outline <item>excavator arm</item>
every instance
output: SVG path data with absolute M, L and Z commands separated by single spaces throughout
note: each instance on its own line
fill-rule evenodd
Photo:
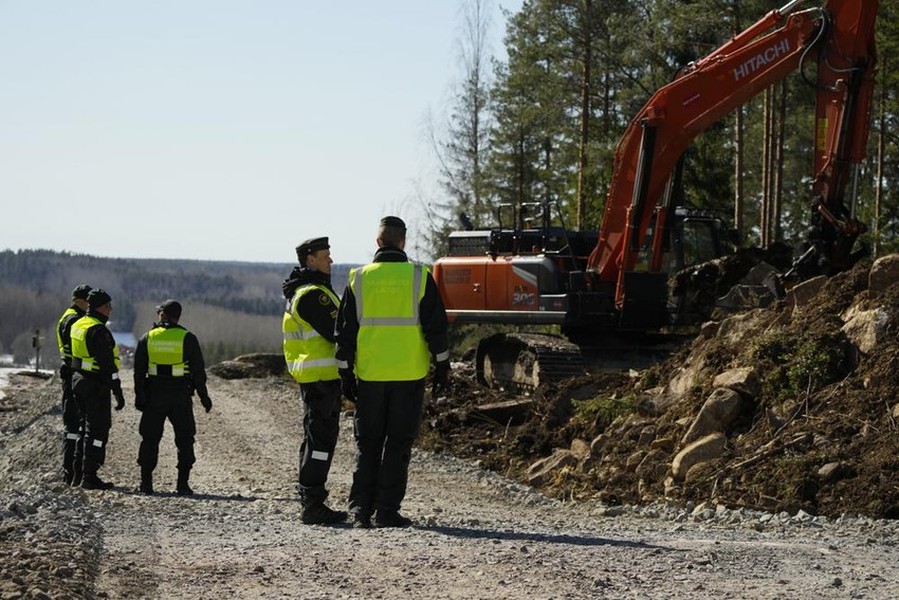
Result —
M 633 271 L 651 223 L 654 231 L 652 252 L 648 262 L 649 271 L 659 271 L 662 260 L 661 244 L 671 203 L 672 185 L 682 153 L 700 133 L 768 87 L 804 66 L 805 60 L 818 60 L 816 127 L 813 195 L 816 214 L 812 221 L 821 231 L 821 251 L 838 265 L 863 227 L 852 217 L 842 198 L 852 167 L 864 156 L 875 59 L 874 26 L 878 0 L 829 0 L 824 7 L 795 11 L 802 0 L 793 0 L 780 9 L 771 12 L 707 56 L 683 69 L 671 83 L 659 89 L 633 119 L 617 147 L 613 173 L 598 241 L 589 258 L 588 270 L 597 273 L 599 281 L 616 284 L 615 304 L 620 307 L 624 301 L 625 272 Z

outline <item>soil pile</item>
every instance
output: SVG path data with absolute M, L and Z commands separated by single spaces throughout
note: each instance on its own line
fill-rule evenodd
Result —
M 455 371 L 453 393 L 430 404 L 424 440 L 427 446 L 481 459 L 483 464 L 560 498 L 599 499 L 609 504 L 654 502 L 664 499 L 680 502 L 711 502 L 735 507 L 836 516 L 847 513 L 889 518 L 899 518 L 899 438 L 897 434 L 899 373 L 899 256 L 889 256 L 827 279 L 818 277 L 793 288 L 786 298 L 767 308 L 749 311 L 706 323 L 698 337 L 664 362 L 642 372 L 586 375 L 511 401 L 499 393 L 474 387 L 462 364 Z M 493 410 L 502 401 L 508 406 L 505 414 Z

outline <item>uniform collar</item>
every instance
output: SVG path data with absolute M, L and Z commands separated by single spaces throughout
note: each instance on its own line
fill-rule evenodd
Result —
M 392 246 L 385 246 L 378 249 L 375 253 L 373 260 L 373 262 L 408 262 L 408 258 L 403 250 Z

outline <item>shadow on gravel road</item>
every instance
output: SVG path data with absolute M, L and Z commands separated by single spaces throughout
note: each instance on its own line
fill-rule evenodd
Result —
M 190 496 L 180 496 L 174 491 L 155 491 L 152 496 L 148 496 L 136 489 L 126 489 L 115 487 L 108 491 L 119 493 L 123 495 L 150 498 L 174 498 L 198 501 L 220 501 L 243 502 L 267 501 L 272 502 L 281 502 L 295 504 L 299 504 L 298 498 L 280 497 L 273 497 L 247 496 L 240 494 L 231 494 L 227 495 L 200 493 L 196 492 Z
M 581 546 L 604 546 L 625 547 L 652 550 L 679 551 L 677 549 L 641 542 L 597 537 L 555 534 L 548 534 L 521 532 L 511 532 L 472 528 L 437 526 L 416 526 L 416 529 L 431 531 L 445 535 L 464 538 L 481 538 L 503 540 L 515 540 Z

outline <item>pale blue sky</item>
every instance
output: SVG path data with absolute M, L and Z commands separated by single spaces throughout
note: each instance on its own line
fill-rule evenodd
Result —
M 378 219 L 385 214 L 399 214 L 413 227 L 422 223 L 416 187 L 434 185 L 433 161 L 423 132 L 426 115 L 445 113 L 450 86 L 459 73 L 457 46 L 461 31 L 460 0 L 309 1 L 305 0 L 0 0 L 0 249 L 43 248 L 114 257 L 145 257 L 286 262 L 295 260 L 294 245 L 307 237 L 329 235 L 336 262 L 366 262 L 372 253 Z M 518 10 L 522 0 L 495 0 L 490 34 L 494 51 L 499 54 L 506 24 L 497 6 Z

